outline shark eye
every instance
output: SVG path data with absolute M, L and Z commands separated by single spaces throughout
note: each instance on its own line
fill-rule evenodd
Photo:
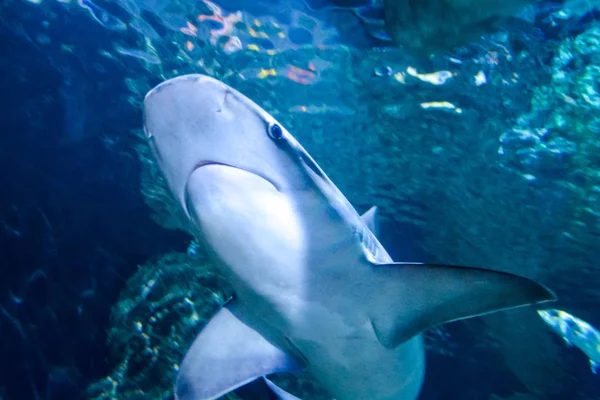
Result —
M 271 138 L 277 140 L 281 139 L 283 136 L 283 131 L 281 127 L 277 124 L 275 123 L 271 123 L 268 127 L 268 133 Z

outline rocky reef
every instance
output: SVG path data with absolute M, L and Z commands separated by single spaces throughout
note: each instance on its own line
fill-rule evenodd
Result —
M 168 399 L 172 394 L 172 389 L 179 365 L 187 348 L 202 326 L 231 295 L 227 290 L 227 285 L 203 257 L 191 257 L 185 254 L 171 253 L 140 267 L 135 275 L 129 279 L 127 286 L 112 309 L 110 320 L 111 324 L 108 336 L 111 363 L 115 367 L 110 375 L 90 386 L 86 392 L 89 399 Z

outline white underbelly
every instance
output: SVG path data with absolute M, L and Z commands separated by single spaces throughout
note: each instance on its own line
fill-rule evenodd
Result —
M 309 303 L 293 296 L 281 294 L 278 298 L 276 308 L 268 321 L 272 330 L 271 335 L 282 338 L 281 345 L 293 347 L 292 353 L 300 354 L 307 362 L 309 373 L 316 379 L 338 400 L 413 400 L 417 398 L 423 381 L 425 360 L 422 339 L 420 335 L 394 349 L 387 349 L 378 342 L 366 309 L 355 303 L 343 314 L 332 312 L 326 306 L 332 304 Z
M 312 340 L 304 341 L 298 338 L 291 338 L 309 363 L 309 372 L 338 400 L 413 400 L 417 398 L 423 381 L 424 371 L 424 351 L 421 336 L 416 337 L 394 349 L 387 349 L 380 344 L 373 332 L 369 321 L 361 329 L 355 331 L 350 335 L 340 335 L 330 326 L 319 326 L 320 334 Z

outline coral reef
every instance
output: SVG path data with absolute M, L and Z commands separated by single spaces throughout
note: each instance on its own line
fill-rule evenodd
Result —
M 89 399 L 140 399 L 144 398 L 167 399 L 171 394 L 179 363 L 189 345 L 203 325 L 231 295 L 224 281 L 203 257 L 172 253 L 139 267 L 138 272 L 131 278 L 111 312 L 111 325 L 108 337 L 111 361 L 115 368 L 109 376 L 91 385 L 86 392 Z

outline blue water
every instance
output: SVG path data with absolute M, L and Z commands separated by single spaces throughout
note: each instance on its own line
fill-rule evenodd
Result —
M 141 99 L 150 88 L 169 77 L 195 72 L 213 75 L 244 92 L 289 128 L 361 213 L 376 203 L 382 212 L 381 240 L 395 260 L 477 265 L 517 273 L 539 280 L 557 292 L 561 301 L 551 306 L 567 310 L 600 327 L 599 215 L 600 161 L 597 150 L 600 130 L 600 98 L 595 67 L 600 68 L 600 34 L 578 47 L 565 45 L 598 28 L 598 9 L 576 1 L 538 2 L 536 18 L 508 20 L 488 34 L 431 57 L 412 53 L 381 38 L 381 9 L 350 8 L 372 2 L 282 0 L 193 2 L 138 1 L 4 1 L 0 6 L 0 133 L 0 400 L 91 398 L 87 387 L 111 375 L 122 359 L 108 338 L 111 310 L 138 269 L 169 252 L 186 253 L 192 237 L 165 222 L 169 214 L 143 193 L 148 178 L 140 159 Z M 567 346 L 530 310 L 450 324 L 427 333 L 427 375 L 420 399 L 597 399 L 600 377 L 591 373 L 585 354 Z M 152 375 L 135 380 L 142 394 L 154 383 Z M 452 73 L 445 83 L 429 74 L 446 70 Z

